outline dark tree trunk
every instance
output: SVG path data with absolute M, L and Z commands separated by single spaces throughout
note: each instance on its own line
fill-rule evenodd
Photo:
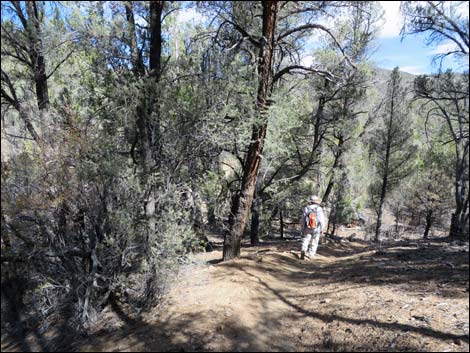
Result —
M 149 63 L 150 75 L 144 78 L 144 65 L 137 42 L 133 9 L 133 2 L 125 2 L 126 14 L 129 28 L 128 33 L 133 71 L 136 77 L 145 79 L 144 92 L 142 99 L 137 108 L 137 119 L 136 123 L 139 133 L 141 148 L 141 156 L 144 176 L 147 176 L 160 161 L 159 154 L 161 142 L 160 139 L 160 108 L 158 98 L 158 92 L 155 92 L 161 79 L 162 69 L 162 37 L 161 26 L 163 10 L 163 1 L 150 1 L 150 40 Z
M 250 241 L 252 246 L 256 246 L 259 245 L 259 223 L 260 225 L 259 218 L 259 201 L 255 200 L 252 205 L 251 209 L 252 217 L 251 226 Z
M 20 118 L 24 121 L 25 124 L 27 129 L 35 141 L 41 146 L 43 141 L 35 129 L 30 118 L 30 116 L 28 112 L 26 112 L 24 107 L 19 103 L 16 107 L 19 113 Z
M 451 225 L 449 235 L 450 239 L 463 239 L 468 238 L 469 234 L 468 233 L 468 213 L 465 214 L 461 209 L 457 209 L 455 213 L 452 214 L 451 221 Z
M 468 181 L 468 167 L 465 154 L 462 150 L 462 148 L 457 142 L 456 147 L 455 183 L 454 181 L 455 189 L 455 194 L 456 208 L 451 217 L 451 225 L 449 233 L 449 237 L 452 239 L 462 239 L 468 236 L 469 212 L 469 201 L 468 190 L 466 190 Z M 468 150 L 468 144 L 467 146 L 467 152 Z
M 213 205 L 209 204 L 208 203 L 208 208 L 207 215 L 208 223 L 210 226 L 214 226 L 216 223 L 215 208 Z
M 158 81 L 160 80 L 162 72 L 161 62 L 162 44 L 161 27 L 162 21 L 162 17 L 164 1 L 150 1 L 150 58 L 149 60 L 150 70 L 153 71 L 156 76 Z
M 330 214 L 328 218 L 328 222 L 327 229 L 326 233 L 332 234 L 330 230 L 331 219 L 332 215 L 332 211 L 330 211 Z
M 280 233 L 281 239 L 284 239 L 284 226 L 283 215 L 282 208 L 280 208 L 279 211 L 280 228 Z
M 380 198 L 379 207 L 377 211 L 377 221 L 375 233 L 375 241 L 379 241 L 380 232 L 382 220 L 383 207 L 386 195 L 388 174 L 383 179 L 381 193 Z
M 48 86 L 46 70 L 46 64 L 43 47 L 41 34 L 39 13 L 36 1 L 26 1 L 26 9 L 28 17 L 28 24 L 26 29 L 28 33 L 30 46 L 29 51 L 30 58 L 32 65 L 36 90 L 37 102 L 40 111 L 45 111 L 49 109 L 49 103 Z
M 327 101 L 325 95 L 322 95 L 319 99 L 318 108 L 316 113 L 314 117 L 314 123 L 313 121 L 314 129 L 314 145 L 317 146 L 320 144 L 321 138 L 321 128 L 324 121 L 324 112 L 326 105 Z M 326 79 L 324 79 L 324 85 L 325 93 L 327 90 L 329 85 L 329 81 Z
M 157 84 L 159 83 L 163 74 L 162 59 L 162 20 L 164 1 L 150 1 L 150 8 L 150 57 L 149 61 L 151 77 L 155 76 Z M 153 157 L 156 161 L 157 166 L 159 167 L 161 160 L 162 145 L 160 127 L 160 101 L 157 97 L 160 95 L 158 91 L 152 94 L 151 97 L 149 116 L 151 115 L 152 111 L 155 113 L 155 119 L 152 123 L 151 131 L 148 132 L 150 136 L 149 141 L 152 147 L 153 153 Z
M 430 230 L 432 225 L 433 219 L 433 212 L 432 210 L 428 210 L 426 214 L 426 224 L 424 234 L 424 239 L 428 239 L 429 233 Z
M 331 234 L 334 235 L 336 234 L 337 218 L 337 211 L 336 207 L 335 207 L 333 215 L 333 219 L 332 230 Z
M 140 139 L 142 172 L 141 183 L 147 190 L 147 197 L 144 201 L 144 206 L 147 223 L 147 231 L 146 238 L 149 242 L 155 233 L 156 221 L 155 217 L 156 203 L 155 192 L 152 190 L 153 186 L 148 184 L 148 178 L 155 168 L 159 166 L 161 161 L 160 150 L 161 143 L 160 138 L 160 111 L 157 88 L 161 78 L 162 70 L 161 60 L 162 46 L 162 35 L 161 28 L 163 9 L 163 1 L 150 1 L 150 42 L 149 63 L 150 75 L 147 77 L 143 77 L 145 91 L 136 111 L 137 118 L 136 123 L 138 130 L 138 135 Z M 134 72 L 137 77 L 141 76 L 143 64 L 138 52 L 132 3 L 126 3 L 126 15 L 129 25 L 131 60 L 136 63 Z
M 229 220 L 230 228 L 224 239 L 223 260 L 226 261 L 240 256 L 241 239 L 246 225 L 253 198 L 254 191 L 258 172 L 261 161 L 267 127 L 267 101 L 270 96 L 272 89 L 272 64 L 273 60 L 276 18 L 278 6 L 277 1 L 263 1 L 263 25 L 262 32 L 264 40 L 260 45 L 258 59 L 258 72 L 260 76 L 257 95 L 257 108 L 261 119 L 261 123 L 253 126 L 252 131 L 251 142 L 249 146 L 245 163 L 243 167 L 243 176 L 240 190 L 233 201 Z
M 332 173 L 328 184 L 322 199 L 322 203 L 326 205 L 328 201 L 329 197 L 330 194 L 334 185 L 336 169 L 338 168 L 339 162 L 343 152 L 342 148 L 344 141 L 343 137 L 339 137 L 338 141 L 338 145 L 337 147 L 338 149 L 335 155 L 335 159 L 332 168 Z
M 135 76 L 140 77 L 144 76 L 145 70 L 141 53 L 138 47 L 137 39 L 137 35 L 135 25 L 134 13 L 133 8 L 133 1 L 127 1 L 124 3 L 126 11 L 126 18 L 128 22 L 129 30 L 129 38 L 131 57 L 132 69 Z

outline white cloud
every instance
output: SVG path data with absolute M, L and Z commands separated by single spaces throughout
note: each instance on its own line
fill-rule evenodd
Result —
M 380 37 L 387 38 L 398 37 L 403 24 L 403 19 L 399 9 L 400 1 L 379 1 L 384 11 L 384 15 L 381 30 L 379 34 Z

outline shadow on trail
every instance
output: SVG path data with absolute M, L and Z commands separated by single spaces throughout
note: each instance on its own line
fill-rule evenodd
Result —
M 261 254 L 272 258 L 272 263 L 256 262 L 249 258 L 221 263 L 218 259 L 210 263 L 225 270 L 212 278 L 216 281 L 232 276 L 259 283 L 249 304 L 257 305 L 261 308 L 254 327 L 247 326 L 237 315 L 237 310 L 230 317 L 220 308 L 170 316 L 166 321 L 156 320 L 147 321 L 129 316 L 120 304 L 115 302 L 111 307 L 120 319 L 122 326 L 116 329 L 104 328 L 84 338 L 66 335 L 68 328 L 64 321 L 64 333 L 54 341 L 43 345 L 44 350 L 57 351 L 74 351 L 79 350 L 102 351 L 264 351 L 268 346 L 271 351 L 366 351 L 384 350 L 383 340 L 358 342 L 354 336 L 337 336 L 320 331 L 301 333 L 306 317 L 326 323 L 338 322 L 353 326 L 360 330 L 366 327 L 377 327 L 385 333 L 402 334 L 413 333 L 443 341 L 461 340 L 468 343 L 468 335 L 462 335 L 401 323 L 390 323 L 371 318 L 352 318 L 339 315 L 334 311 L 326 313 L 308 309 L 297 301 L 312 299 L 307 295 L 297 295 L 295 288 L 316 283 L 340 283 L 347 286 L 343 289 L 314 294 L 323 297 L 363 286 L 365 279 L 370 284 L 380 286 L 386 284 L 395 285 L 406 291 L 428 290 L 431 282 L 444 285 L 438 293 L 443 296 L 465 296 L 465 290 L 468 285 L 468 252 L 431 244 L 426 246 L 410 247 L 400 243 L 386 246 L 378 251 L 374 245 L 354 244 L 322 244 L 318 252 L 329 261 L 300 262 L 288 252 L 299 249 L 299 242 L 272 242 L 263 243 L 261 248 L 276 247 L 275 251 Z M 257 271 L 265 271 L 278 280 L 283 281 L 295 290 L 281 291 L 257 275 Z M 392 347 L 385 347 L 388 351 L 422 351 L 423 347 L 412 342 L 399 342 Z M 267 304 L 275 298 L 292 310 L 272 311 Z M 316 337 L 317 341 L 303 342 L 300 334 L 308 334 Z M 29 351 L 33 347 L 22 345 L 20 350 Z M 158 317 L 158 309 L 153 316 Z M 300 337 L 294 338 L 298 331 Z
M 121 328 L 113 330 L 104 329 L 88 337 L 85 343 L 71 344 L 67 349 L 74 351 L 78 349 L 105 351 L 158 351 L 173 352 L 196 351 L 217 351 L 217 347 L 223 346 L 224 351 L 260 351 L 261 347 L 257 343 L 258 339 L 251 329 L 242 326 L 236 318 L 228 319 L 223 315 L 216 315 L 211 311 L 182 316 L 173 316 L 164 323 L 148 323 L 141 319 L 137 319 L 127 316 L 118 304 L 114 304 L 113 308 L 120 318 L 125 323 Z M 214 333 L 202 330 L 198 331 L 196 323 L 202 320 L 214 320 L 216 329 Z
M 141 320 L 136 320 L 128 317 L 119 309 L 121 317 L 126 324 L 121 328 L 111 332 L 104 330 L 88 337 L 86 345 L 70 345 L 69 350 L 83 349 L 122 351 L 164 351 L 168 352 L 201 351 L 264 351 L 268 346 L 270 351 L 303 351 L 307 350 L 324 351 L 349 351 L 355 343 L 336 342 L 334 338 L 330 337 L 313 346 L 298 340 L 286 340 L 281 343 L 275 343 L 271 340 L 272 334 L 283 335 L 285 328 L 282 323 L 287 317 L 301 321 L 297 314 L 280 314 L 269 312 L 262 312 L 255 329 L 242 326 L 236 316 L 228 319 L 223 315 L 208 311 L 181 317 L 172 317 L 167 322 L 158 324 L 149 324 Z M 323 320 L 336 320 L 335 316 L 323 316 L 307 311 L 295 305 L 264 283 L 265 287 L 270 290 L 286 303 L 293 306 L 300 314 L 316 317 Z M 209 319 L 214 320 L 215 332 L 200 331 L 195 323 Z M 408 344 L 408 345 L 397 345 L 393 350 L 400 351 L 415 351 L 419 348 Z M 374 351 L 376 347 L 362 345 L 361 350 Z M 116 342 L 113 346 L 108 342 Z
M 400 287 L 402 291 L 421 293 L 426 290 L 442 297 L 455 298 L 467 297 L 469 288 L 469 249 L 455 248 L 443 242 L 430 243 L 408 242 L 396 242 L 391 244 L 383 245 L 379 248 L 374 244 L 357 244 L 353 243 L 325 244 L 319 246 L 318 254 L 332 261 L 326 262 L 315 259 L 310 262 L 302 262 L 292 256 L 283 256 L 282 251 L 295 251 L 300 252 L 300 242 L 286 244 L 278 243 L 263 244 L 264 247 L 278 246 L 278 252 L 271 252 L 270 256 L 275 257 L 276 269 L 271 274 L 280 280 L 290 282 L 294 285 L 318 281 L 325 283 L 343 283 L 347 282 L 361 284 L 367 283 L 373 285 L 390 285 Z M 236 261 L 220 264 L 229 268 L 238 266 Z M 262 263 L 255 266 L 263 267 Z
M 429 328 L 421 327 L 416 327 L 411 325 L 394 323 L 388 323 L 375 320 L 365 319 L 354 319 L 332 314 L 325 314 L 319 313 L 305 309 L 289 300 L 277 290 L 273 288 L 259 277 L 243 269 L 239 269 L 249 276 L 257 278 L 259 283 L 265 288 L 276 296 L 280 300 L 303 315 L 324 321 L 324 322 L 339 321 L 345 322 L 356 325 L 369 325 L 382 328 L 388 330 L 407 332 L 415 332 L 419 334 L 444 340 L 456 340 L 460 339 L 468 343 L 469 339 L 468 335 L 458 335 L 437 331 Z

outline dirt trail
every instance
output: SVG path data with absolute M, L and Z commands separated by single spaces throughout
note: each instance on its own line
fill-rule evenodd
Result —
M 123 324 L 118 330 L 100 332 L 72 348 L 84 351 L 104 350 L 121 351 L 379 351 L 469 351 L 469 336 L 468 247 L 453 247 L 443 243 L 397 243 L 378 250 L 369 244 L 353 242 L 320 245 L 318 255 L 311 261 L 299 261 L 297 253 L 300 246 L 298 242 L 266 242 L 261 247 L 243 249 L 243 258 L 225 263 L 217 263 L 221 256 L 220 251 L 194 256 L 194 263 L 183 270 L 165 305 L 157 312 L 140 321 L 133 320 L 120 313 Z
M 463 351 L 469 351 L 469 245 L 450 245 L 437 239 L 430 242 L 397 242 L 379 247 L 362 241 L 321 244 L 317 256 L 311 261 L 302 261 L 298 258 L 300 240 L 263 242 L 259 247 L 244 247 L 241 259 L 220 264 L 221 251 L 195 255 L 191 263 L 183 268 L 163 305 L 142 319 L 133 319 L 125 314 L 125 306 L 117 305 L 107 310 L 95 332 L 86 338 L 61 340 L 59 345 L 75 351 Z M 44 342 L 48 338 L 29 335 L 23 344 L 2 337 L 2 351 L 35 350 L 57 350 L 57 346 Z

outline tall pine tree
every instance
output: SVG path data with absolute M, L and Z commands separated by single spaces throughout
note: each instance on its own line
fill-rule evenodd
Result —
M 378 180 L 371 185 L 371 193 L 372 199 L 377 215 L 377 221 L 375 234 L 375 238 L 378 242 L 381 228 L 384 205 L 389 191 L 398 185 L 401 180 L 410 173 L 412 157 L 415 153 L 415 149 L 411 144 L 411 137 L 413 133 L 408 115 L 408 106 L 406 98 L 406 92 L 403 86 L 398 68 L 397 66 L 393 71 L 387 85 L 386 95 L 382 103 L 381 115 L 383 116 L 382 126 L 376 129 L 372 137 L 370 148 L 371 154 L 378 178 Z

